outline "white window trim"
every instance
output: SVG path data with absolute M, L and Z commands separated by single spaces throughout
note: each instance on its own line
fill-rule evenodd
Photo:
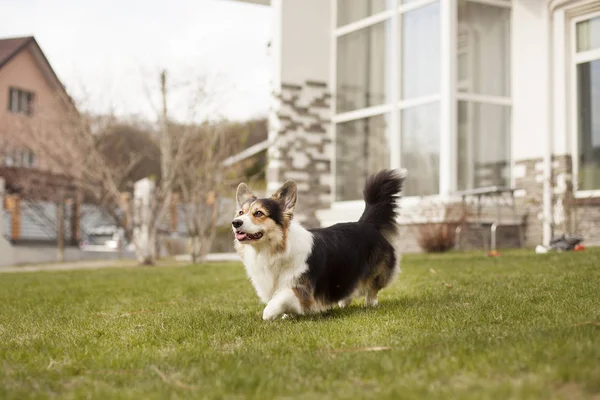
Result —
M 438 1 L 439 0 L 417 0 L 406 4 L 402 4 L 396 7 L 396 9 L 398 14 L 406 13 L 425 6 Z
M 396 14 L 393 8 L 382 12 L 378 13 L 357 21 L 352 22 L 348 24 L 334 29 L 333 32 L 333 36 L 336 37 L 342 36 L 365 28 L 372 26 L 390 19 Z M 335 8 L 336 14 L 333 18 L 335 18 L 337 23 L 337 7 Z
M 331 35 L 330 46 L 330 75 L 329 73 L 331 91 L 330 112 L 332 117 L 329 125 L 332 143 L 331 150 L 331 160 L 330 164 L 331 168 L 331 198 L 332 204 L 335 204 L 337 193 L 337 165 L 336 161 L 337 157 L 337 134 L 336 123 L 337 97 L 336 93 L 337 91 L 337 36 L 335 33 L 335 29 L 337 26 L 337 0 L 330 0 L 331 16 L 331 27 L 334 33 Z
M 577 50 L 577 42 L 576 27 L 577 23 L 591 19 L 600 16 L 600 11 L 589 11 L 582 14 L 571 17 L 568 23 L 569 30 L 566 34 L 569 39 L 565 41 L 569 46 L 567 53 L 569 57 L 569 78 L 568 76 L 569 88 L 570 106 L 568 107 L 569 113 L 569 127 L 571 131 L 569 135 L 572 141 L 571 152 L 572 172 L 572 177 L 574 188 L 574 196 L 577 198 L 583 198 L 600 197 L 600 190 L 579 190 L 579 133 L 578 116 L 577 73 L 577 68 L 578 64 L 600 59 L 600 49 L 595 49 L 578 53 Z M 580 6 L 582 4 L 576 4 L 573 8 Z
M 369 107 L 343 113 L 332 116 L 333 123 L 341 123 L 375 116 L 391 112 L 392 110 L 392 104 L 385 104 L 381 105 Z
M 462 101 L 466 101 L 494 105 L 506 106 L 511 107 L 512 105 L 512 101 L 510 97 L 501 96 L 483 95 L 473 93 L 463 92 L 458 92 L 456 96 L 457 100 Z
M 583 190 L 579 191 L 576 191 L 574 195 L 575 197 L 576 198 L 580 199 L 587 198 L 596 198 L 600 197 L 600 190 Z
M 439 173 L 439 195 L 443 198 L 448 198 L 457 186 L 457 134 L 458 130 L 457 115 L 457 88 L 458 80 L 457 65 L 458 51 L 457 47 L 458 21 L 458 0 L 441 0 L 440 5 L 440 72 L 440 89 L 441 93 L 439 131 L 440 138 Z
M 424 96 L 401 100 L 397 103 L 397 106 L 400 110 L 429 104 L 441 101 L 442 97 L 440 93 Z
M 396 14 L 391 20 L 391 30 L 392 44 L 390 48 L 391 65 L 390 84 L 391 93 L 390 98 L 392 105 L 397 104 L 402 88 L 400 87 L 401 83 L 401 74 L 400 70 L 402 53 L 399 50 L 398 39 L 401 26 L 401 18 Z M 401 155 L 402 149 L 401 136 L 396 133 L 400 132 L 401 114 L 398 107 L 393 107 L 390 116 L 390 131 L 388 135 L 390 148 L 390 168 L 397 169 L 401 167 Z M 392 0 L 392 10 L 398 10 L 398 5 L 400 0 Z
M 465 1 L 473 3 L 478 3 L 492 6 L 497 7 L 509 8 L 509 10 L 512 6 L 510 0 L 465 0 Z
M 592 50 L 574 54 L 573 56 L 573 60 L 575 64 L 579 64 L 596 60 L 600 58 L 600 48 Z

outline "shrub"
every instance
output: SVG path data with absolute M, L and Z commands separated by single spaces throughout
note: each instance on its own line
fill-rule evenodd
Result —
M 468 213 L 461 204 L 446 204 L 442 203 L 423 207 L 422 211 L 426 221 L 416 225 L 417 239 L 420 248 L 424 251 L 430 253 L 437 253 L 450 251 L 455 248 L 456 242 L 456 228 L 461 225 L 466 220 Z
M 436 253 L 445 252 L 453 249 L 456 243 L 455 241 L 456 237 L 455 232 L 457 224 L 453 223 L 441 222 L 443 223 L 426 223 L 418 225 L 417 228 L 418 244 L 423 251 L 430 253 Z

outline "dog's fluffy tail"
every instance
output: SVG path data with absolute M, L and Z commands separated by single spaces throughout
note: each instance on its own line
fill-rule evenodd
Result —
M 359 222 L 368 223 L 377 227 L 386 237 L 390 238 L 394 237 L 398 234 L 397 219 L 399 205 L 398 201 L 407 172 L 404 168 L 400 170 L 383 170 L 376 174 L 369 177 L 366 182 L 363 193 L 366 206 Z

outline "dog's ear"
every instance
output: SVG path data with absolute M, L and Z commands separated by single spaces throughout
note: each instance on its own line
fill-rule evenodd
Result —
M 245 183 L 240 183 L 237 188 L 236 197 L 237 207 L 240 208 L 245 202 L 253 197 L 254 197 L 249 188 Z
M 295 181 L 289 180 L 284 183 L 282 187 L 277 190 L 271 197 L 271 198 L 279 203 L 283 209 L 286 214 L 293 215 L 297 198 L 297 187 Z

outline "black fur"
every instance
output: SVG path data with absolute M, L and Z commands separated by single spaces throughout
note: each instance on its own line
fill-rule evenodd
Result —
M 398 214 L 398 208 L 397 203 L 403 184 L 403 178 L 397 171 L 389 170 L 383 170 L 377 174 L 370 176 L 367 180 L 363 191 L 366 207 L 358 222 L 369 223 L 386 234 L 397 234 L 397 229 L 396 221 Z
M 284 217 L 283 212 L 281 206 L 277 201 L 270 199 L 261 199 L 261 202 L 267 212 L 269 217 L 276 223 L 282 227 L 284 222 Z
M 387 285 L 390 281 L 398 262 L 393 246 L 389 241 L 397 235 L 396 219 L 398 211 L 397 201 L 402 189 L 404 177 L 396 171 L 384 170 L 369 178 L 365 184 L 364 193 L 366 207 L 358 222 L 336 224 L 330 227 L 311 230 L 314 236 L 313 250 L 307 259 L 308 269 L 299 281 L 309 283 L 312 287 L 315 299 L 327 303 L 337 302 L 351 295 L 361 282 L 370 285 L 375 292 Z

